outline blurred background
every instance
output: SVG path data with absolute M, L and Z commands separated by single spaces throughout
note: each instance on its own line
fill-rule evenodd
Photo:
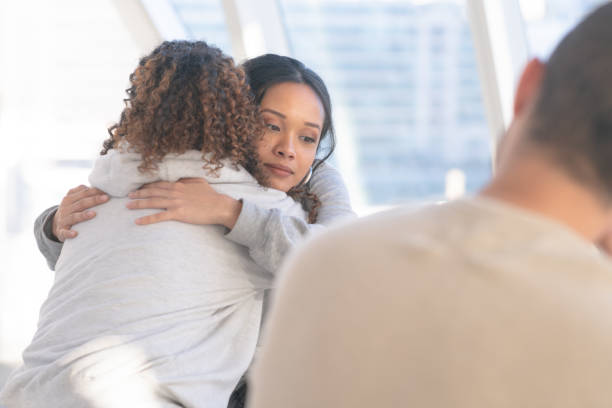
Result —
M 268 52 L 294 56 L 319 73 L 328 85 L 332 98 L 339 146 L 332 161 L 345 177 L 356 211 L 363 215 L 401 204 L 417 205 L 449 199 L 477 191 L 492 174 L 496 141 L 511 119 L 512 94 L 522 67 L 533 56 L 545 59 L 564 33 L 602 0 L 142 0 L 0 0 L 0 293 L 0 387 L 10 369 L 19 363 L 21 353 L 35 331 L 39 308 L 54 278 L 36 247 L 32 231 L 33 221 L 42 210 L 60 201 L 68 189 L 87 182 L 88 172 L 107 135 L 107 128 L 117 120 L 122 109 L 129 76 L 142 56 L 164 39 L 202 39 L 216 45 L 239 61 Z

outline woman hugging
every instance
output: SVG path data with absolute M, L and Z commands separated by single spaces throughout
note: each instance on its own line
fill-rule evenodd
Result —
M 9 407 L 155 407 L 186 406 L 226 407 L 232 391 L 251 363 L 259 337 L 266 289 L 272 289 L 275 268 L 294 242 L 322 222 L 352 214 L 343 185 L 332 168 L 316 159 L 324 138 L 333 136 L 329 98 L 322 82 L 313 85 L 307 81 L 318 76 L 293 59 L 272 55 L 258 57 L 237 68 L 231 58 L 203 42 L 166 41 L 142 59 L 130 78 L 127 103 L 118 123 L 109 129 L 110 134 L 89 178 L 92 188 L 81 187 L 70 191 L 60 207 L 45 214 L 39 226 L 41 240 L 64 240 L 55 254 L 47 254 L 56 271 L 54 284 L 40 312 L 38 330 L 23 356 L 24 364 L 12 374 L 0 396 L 0 403 Z M 101 202 L 93 216 L 88 208 Z M 257 235 L 265 230 L 272 238 Z

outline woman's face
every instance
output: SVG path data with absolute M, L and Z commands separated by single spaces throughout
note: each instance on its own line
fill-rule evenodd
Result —
M 299 183 L 307 173 L 314 160 L 321 135 L 325 114 L 323 106 L 317 95 L 308 85 L 288 82 L 278 84 L 271 87 L 265 92 L 260 104 L 260 110 L 266 124 L 266 130 L 263 137 L 258 143 L 257 149 L 264 173 L 268 176 L 267 186 L 286 192 Z

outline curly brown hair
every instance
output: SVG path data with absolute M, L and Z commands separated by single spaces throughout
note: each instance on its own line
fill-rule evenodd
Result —
M 307 212 L 308 220 L 307 218 L 308 223 L 312 224 L 316 223 L 319 211 L 322 204 L 320 200 L 316 194 L 311 192 L 305 187 L 301 186 L 302 187 L 295 187 L 288 191 L 286 194 L 301 204 L 303 209 Z
M 264 180 L 258 167 L 255 141 L 263 134 L 264 124 L 258 113 L 243 70 L 235 64 L 232 58 L 223 54 L 221 50 L 202 41 L 165 41 L 146 56 L 141 59 L 136 69 L 130 76 L 131 87 L 127 91 L 126 107 L 121 114 L 119 122 L 108 128 L 110 136 L 104 143 L 101 155 L 125 142 L 133 149 L 142 155 L 143 162 L 139 167 L 140 172 L 155 170 L 159 162 L 169 153 L 181 154 L 190 149 L 200 150 L 205 163 L 204 167 L 214 172 L 223 166 L 222 160 L 227 159 L 234 165 L 243 165 L 261 184 Z

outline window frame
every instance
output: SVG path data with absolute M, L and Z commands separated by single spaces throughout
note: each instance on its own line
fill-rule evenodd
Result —
M 519 0 L 492 1 L 488 0 L 465 0 L 465 5 L 476 53 L 477 66 L 490 140 L 491 162 L 494 170 L 498 140 L 512 121 L 514 92 L 524 66 L 527 62 L 529 53 L 525 24 L 522 17 Z M 291 56 L 287 32 L 284 26 L 281 6 L 277 0 L 220 0 L 231 40 L 233 57 L 238 61 L 265 53 L 274 53 Z M 161 39 L 187 38 L 187 33 L 170 2 L 166 0 L 139 0 Z

